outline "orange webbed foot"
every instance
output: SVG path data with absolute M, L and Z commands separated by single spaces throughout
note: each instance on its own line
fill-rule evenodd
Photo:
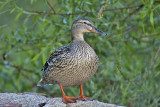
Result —
M 63 97 L 63 99 L 62 99 L 65 104 L 70 103 L 76 103 L 77 98 L 76 97 L 72 97 L 67 96 Z
M 87 101 L 93 101 L 91 98 L 83 96 L 78 96 L 77 98 L 78 100 Z
M 83 94 L 83 87 L 81 83 L 80 88 L 80 94 L 77 98 L 78 100 L 87 101 L 93 101 L 91 98 L 87 97 L 86 98 Z

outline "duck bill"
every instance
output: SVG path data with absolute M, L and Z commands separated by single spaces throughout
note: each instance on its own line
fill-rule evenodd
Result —
M 102 35 L 107 35 L 105 32 L 101 31 L 95 27 L 93 27 L 93 28 L 90 32 Z

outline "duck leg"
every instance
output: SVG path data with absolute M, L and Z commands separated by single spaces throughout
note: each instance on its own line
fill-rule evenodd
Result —
M 84 96 L 83 93 L 83 87 L 81 83 L 80 88 L 80 95 L 78 96 L 78 100 L 88 101 L 86 100 L 90 101 L 94 101 L 92 99 Z
M 76 97 L 72 97 L 66 96 L 64 91 L 63 88 L 62 84 L 59 84 L 60 88 L 61 88 L 62 96 L 63 96 L 62 101 L 67 104 L 68 103 L 75 103 L 77 99 Z

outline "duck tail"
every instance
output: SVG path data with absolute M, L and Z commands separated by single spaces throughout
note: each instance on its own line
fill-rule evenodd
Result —
M 41 87 L 45 85 L 45 82 L 42 78 L 37 85 L 39 87 Z

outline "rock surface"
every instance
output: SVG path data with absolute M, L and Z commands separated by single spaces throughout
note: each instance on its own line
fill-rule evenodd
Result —
M 0 93 L 0 107 L 123 107 L 121 106 L 116 105 L 112 104 L 109 104 L 97 101 L 96 100 L 92 101 L 77 101 L 77 103 L 73 103 L 65 104 L 63 103 L 61 98 L 48 98 L 41 94 L 33 93 L 16 93 L 18 94 L 14 93 Z

